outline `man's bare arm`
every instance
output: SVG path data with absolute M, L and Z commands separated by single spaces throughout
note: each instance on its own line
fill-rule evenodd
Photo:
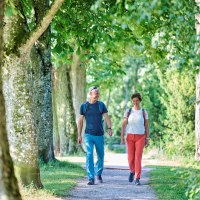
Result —
M 108 114 L 109 113 L 104 113 L 104 117 L 108 127 L 108 132 L 109 136 L 112 136 L 112 126 L 110 118 Z
M 84 116 L 82 115 L 80 115 L 78 121 L 78 143 L 81 144 L 82 142 L 82 132 L 83 124 Z

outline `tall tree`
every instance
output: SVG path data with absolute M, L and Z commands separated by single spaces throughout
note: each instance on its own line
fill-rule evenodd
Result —
M 64 0 L 55 0 L 52 4 L 50 9 L 46 13 L 46 14 L 38 23 L 32 31 L 29 31 L 29 27 L 27 27 L 27 22 L 25 17 L 22 17 L 23 9 L 24 8 L 21 1 L 15 1 L 14 3 L 15 11 L 10 18 L 6 17 L 5 20 L 4 34 L 5 48 L 5 56 L 3 69 L 4 93 L 6 102 L 7 114 L 7 124 L 11 153 L 20 179 L 25 186 L 33 183 L 35 187 L 40 188 L 42 187 L 39 170 L 38 160 L 38 156 L 37 133 L 35 129 L 34 116 L 34 106 L 33 102 L 34 96 L 34 91 L 32 86 L 33 76 L 31 68 L 31 59 L 30 55 L 32 47 L 47 28 Z
M 52 146 L 53 144 L 53 119 L 52 102 L 52 98 L 51 91 L 52 93 L 51 80 L 52 67 L 51 60 L 51 38 L 50 25 L 44 33 L 43 33 L 34 46 L 36 47 L 31 51 L 32 59 L 33 79 L 34 97 L 33 101 L 35 105 L 34 113 L 36 132 L 37 130 L 38 140 L 39 158 L 46 163 L 50 160 L 54 160 L 54 154 Z M 38 24 L 42 19 L 49 8 L 49 0 L 43 0 L 41 1 L 33 1 L 33 5 L 35 16 L 35 24 Z
M 0 117 L 1 115 L 0 122 L 0 173 L 0 199 L 13 200 L 21 200 L 21 194 L 20 196 L 17 180 L 15 176 L 13 164 L 9 151 L 9 147 L 6 128 L 6 123 L 5 104 L 3 94 L 2 74 L 2 70 L 3 50 L 3 24 L 4 14 L 5 2 L 6 1 L 2 0 L 0 2 Z
M 72 94 L 72 88 L 70 76 L 69 74 L 70 72 L 69 66 L 65 65 L 67 64 L 62 64 L 56 69 L 54 69 L 53 84 L 53 91 L 54 113 L 54 120 L 55 120 L 54 124 L 56 125 L 54 128 L 54 143 L 56 151 L 56 154 L 63 156 L 67 154 L 73 153 L 77 151 L 78 147 L 77 146 L 77 129 L 76 120 L 73 103 Z
M 77 50 L 75 48 L 72 59 L 72 64 L 70 68 L 70 73 L 72 89 L 73 103 L 76 116 L 76 122 L 77 120 L 80 112 L 80 108 L 79 110 L 81 103 L 83 103 L 86 99 L 86 69 L 82 62 L 81 63 L 80 55 L 77 54 Z
M 69 115 L 67 112 L 68 108 L 67 107 L 68 102 L 67 101 L 67 89 L 66 89 L 68 82 L 66 74 L 67 74 L 67 65 L 62 64 L 56 68 L 53 69 L 53 97 L 53 102 L 54 130 L 54 147 L 56 151 L 55 152 L 57 156 L 65 156 L 68 152 L 68 148 L 69 138 L 67 134 L 66 123 L 67 125 L 66 119 L 67 121 L 67 114 Z

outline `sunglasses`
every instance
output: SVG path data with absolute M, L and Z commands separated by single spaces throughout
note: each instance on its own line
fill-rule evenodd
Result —
M 97 90 L 99 89 L 95 86 L 91 88 L 90 91 L 91 93 L 92 90 L 96 90 L 97 88 Z

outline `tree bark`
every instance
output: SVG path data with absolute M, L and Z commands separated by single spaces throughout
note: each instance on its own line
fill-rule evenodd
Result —
M 10 155 L 6 127 L 6 123 L 5 104 L 3 95 L 2 74 L 2 70 L 3 50 L 3 21 L 4 15 L 5 1 L 1 0 L 0 3 L 0 117 L 0 147 L 0 199 L 9 200 L 21 200 L 21 194 L 20 196 L 17 180 L 15 176 L 13 164 L 13 162 Z
M 66 126 L 67 114 L 67 93 L 66 84 L 67 86 L 66 66 L 62 65 L 55 69 L 54 70 L 54 74 L 53 79 L 54 85 L 53 89 L 54 91 L 53 100 L 55 105 L 54 106 L 54 111 L 53 113 L 55 121 L 57 117 L 57 121 L 55 122 L 54 120 L 54 124 L 57 124 L 58 128 L 54 127 L 54 136 L 55 140 L 54 142 L 55 146 L 56 144 L 55 149 L 59 150 L 59 156 L 66 156 L 64 155 L 68 154 L 68 142 Z
M 80 105 L 84 102 L 86 101 L 86 71 L 85 67 L 81 64 L 80 57 L 81 56 L 77 55 L 76 50 L 73 54 L 73 62 L 70 69 L 70 73 L 72 89 L 73 97 L 73 103 L 76 116 L 76 123 L 77 121 L 79 116 L 80 110 Z
M 20 38 L 24 35 L 26 35 L 27 29 L 25 19 L 14 13 L 11 17 L 5 17 L 4 37 L 6 52 L 6 56 L 4 60 L 3 73 L 4 88 L 3 89 L 5 98 L 7 118 L 7 130 L 9 130 L 8 135 L 10 146 L 10 151 L 16 167 L 16 173 L 23 185 L 29 185 L 32 183 L 37 188 L 41 188 L 42 186 L 40 179 L 38 156 L 37 138 L 36 131 L 34 125 L 33 99 L 32 80 L 32 75 L 30 65 L 30 59 L 29 54 L 21 56 L 19 51 L 17 47 L 19 41 L 21 42 Z M 20 7 L 20 3 L 16 0 L 16 7 Z
M 77 141 L 77 128 L 75 115 L 72 97 L 72 88 L 70 79 L 69 70 L 68 66 L 63 64 L 56 69 L 54 69 L 53 84 L 53 88 L 54 116 L 54 120 L 58 119 L 57 120 L 57 124 L 56 122 L 53 123 L 59 125 L 55 127 L 54 128 L 54 136 L 55 140 L 54 141 L 55 149 L 57 149 L 57 154 L 59 150 L 59 156 L 64 156 L 68 154 L 76 152 L 78 150 Z
M 76 50 L 75 50 L 72 57 L 73 61 L 70 69 L 70 80 L 72 88 L 72 92 L 73 102 L 75 114 L 76 120 L 76 124 L 78 123 L 78 119 L 80 114 L 80 105 L 84 102 L 86 101 L 86 70 L 85 66 L 81 63 L 80 57 L 81 56 L 77 54 Z M 85 152 L 83 145 L 81 147 L 80 151 Z M 84 125 L 85 127 L 85 122 Z M 84 132 L 84 127 L 83 130 Z M 78 134 L 77 132 L 76 134 Z
M 53 149 L 51 148 L 53 143 L 53 121 L 52 100 L 51 71 L 52 70 L 51 57 L 51 46 L 50 27 L 49 26 L 45 32 L 42 35 L 37 42 L 31 56 L 34 82 L 33 86 L 34 90 L 34 102 L 35 124 L 37 132 L 38 138 L 39 158 L 46 163 L 51 160 L 55 160 Z M 34 7 L 36 19 L 36 24 L 38 24 L 42 19 L 44 15 L 49 7 L 49 1 L 44 0 L 40 1 L 34 1 Z
M 53 129 L 54 147 L 55 155 L 58 156 L 60 155 L 60 145 L 59 128 L 58 120 L 57 107 L 57 93 L 58 87 L 57 70 L 54 68 L 53 67 L 52 74 L 52 93 L 53 109 Z
M 23 60 L 19 57 L 13 54 L 5 62 L 3 73 L 4 81 L 4 93 L 6 102 L 7 114 L 7 128 L 9 131 L 9 139 L 11 154 L 14 160 L 18 175 L 20 179 L 24 185 L 30 185 L 32 182 L 37 188 L 41 188 L 42 186 L 40 179 L 39 167 L 38 160 L 38 152 L 37 137 L 35 128 L 34 124 L 33 99 L 33 94 L 31 89 L 32 85 L 31 75 L 28 69 L 30 67 L 29 60 Z
M 34 121 L 37 135 L 38 147 L 39 158 L 45 162 L 46 163 L 51 160 L 55 159 L 54 155 L 53 150 L 51 147 L 51 145 L 53 141 L 53 118 L 52 103 L 52 99 L 51 90 L 52 92 L 51 83 L 51 66 L 50 55 L 46 55 L 50 53 L 48 49 L 41 49 L 39 48 L 35 48 L 32 50 L 31 57 L 31 61 L 33 76 L 33 88 L 32 86 L 34 93 L 33 97 L 34 115 Z M 43 42 L 43 47 L 45 48 L 46 45 Z
M 34 32 L 29 32 L 28 29 L 26 19 L 21 17 L 18 13 L 13 13 L 13 15 L 5 20 L 4 34 L 5 48 L 5 53 L 6 55 L 3 69 L 4 89 L 3 87 L 6 102 L 7 124 L 7 130 L 9 130 L 9 138 L 11 154 L 17 170 L 18 175 L 23 185 L 28 185 L 33 184 L 37 188 L 41 188 L 42 184 L 40 178 L 38 159 L 37 133 L 35 129 L 34 116 L 34 105 L 33 103 L 34 91 L 32 86 L 33 76 L 30 64 L 30 52 L 33 45 L 36 41 L 46 29 L 63 0 L 55 0 L 49 12 L 45 16 L 37 27 Z M 14 3 L 16 8 L 21 11 L 21 2 L 17 0 Z
M 73 103 L 73 99 L 72 88 L 70 76 L 70 71 L 68 67 L 67 68 L 66 74 L 67 78 L 67 95 L 68 107 L 67 124 L 67 129 L 69 140 L 69 148 L 68 150 L 69 154 L 76 152 L 77 152 L 78 148 L 77 143 L 78 130 L 77 128 L 76 117 L 74 108 Z

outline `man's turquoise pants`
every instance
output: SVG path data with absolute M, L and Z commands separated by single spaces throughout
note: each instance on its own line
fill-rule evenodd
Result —
M 101 175 L 103 170 L 104 164 L 104 136 L 96 136 L 86 133 L 85 134 L 85 138 L 84 136 L 86 148 L 86 168 L 89 181 L 91 179 L 95 179 L 95 175 L 97 176 Z M 95 167 L 94 164 L 94 147 L 95 145 L 97 156 L 97 161 Z

